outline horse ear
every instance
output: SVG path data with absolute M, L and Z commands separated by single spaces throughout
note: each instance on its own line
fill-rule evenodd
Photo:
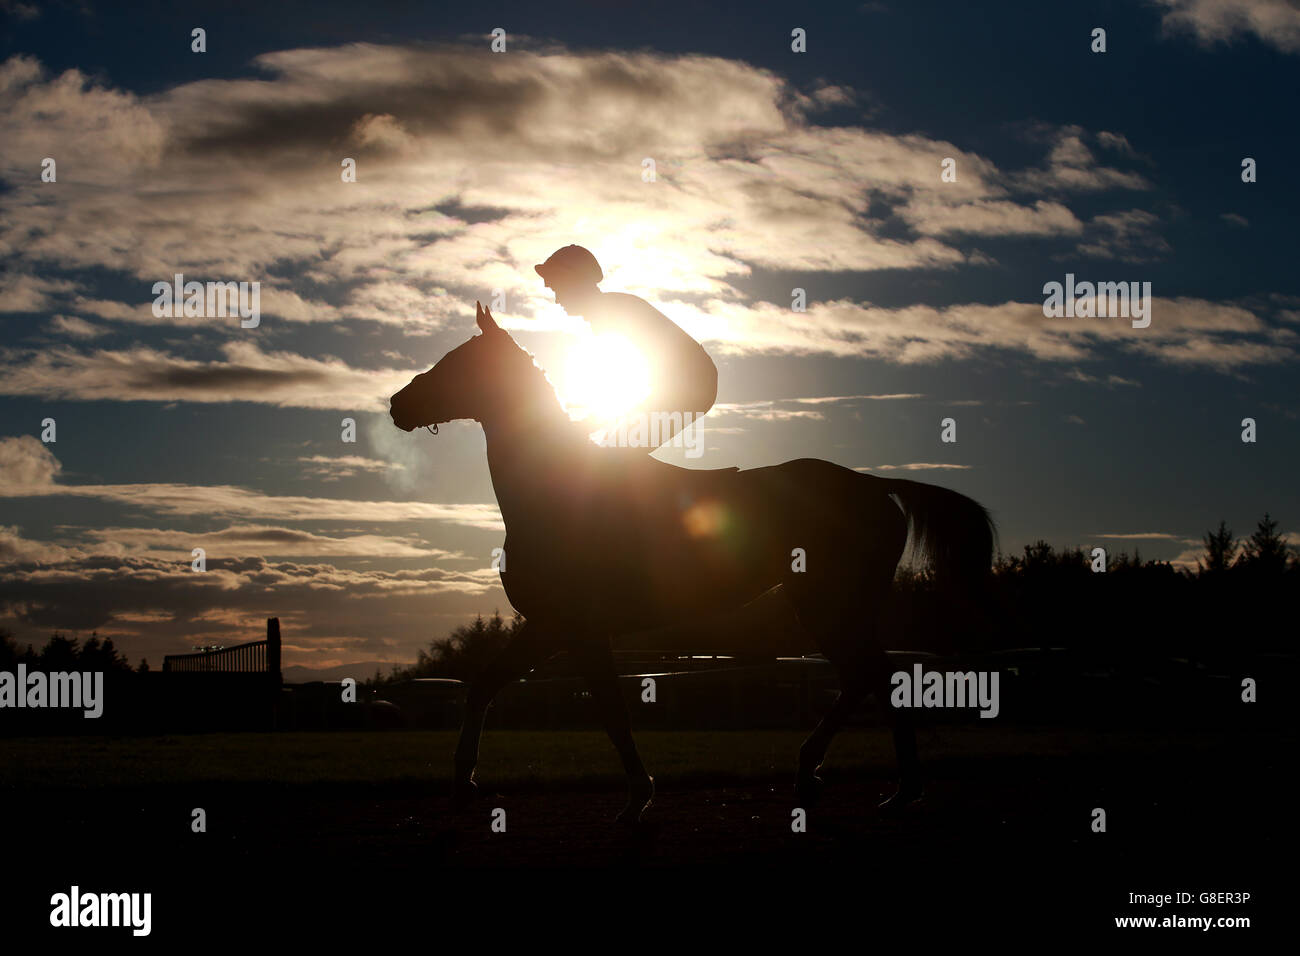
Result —
M 489 310 L 483 307 L 480 303 L 476 301 L 476 321 L 479 328 L 485 333 L 495 332 L 500 330 Z

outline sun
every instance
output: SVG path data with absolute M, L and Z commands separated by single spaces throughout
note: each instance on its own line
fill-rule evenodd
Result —
M 562 393 L 569 411 L 602 423 L 614 420 L 636 408 L 650 394 L 650 370 L 644 355 L 631 341 L 617 333 L 594 334 L 587 330 L 570 349 L 566 363 Z

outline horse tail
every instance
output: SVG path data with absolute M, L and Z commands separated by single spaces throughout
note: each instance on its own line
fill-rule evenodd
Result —
M 887 493 L 893 495 L 901 506 L 908 523 L 914 553 L 922 557 L 934 571 L 937 581 L 969 586 L 981 584 L 990 572 L 996 538 L 996 527 L 988 511 L 973 499 L 946 488 L 905 479 L 887 479 Z

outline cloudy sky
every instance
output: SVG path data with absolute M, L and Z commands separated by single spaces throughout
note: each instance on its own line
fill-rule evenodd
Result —
M 133 659 L 258 638 L 266 616 L 281 617 L 288 665 L 399 661 L 475 613 L 510 609 L 488 564 L 504 537 L 476 424 L 402 434 L 385 417 L 386 397 L 472 333 L 474 300 L 505 294 L 497 316 L 567 390 L 566 361 L 583 328 L 559 309 L 530 267 L 570 241 L 590 247 L 605 268 L 604 290 L 641 294 L 703 343 L 720 368 L 719 404 L 706 420 L 704 457 L 658 454 L 692 467 L 753 466 L 806 455 L 954 487 L 991 507 L 1009 552 L 1037 539 L 1189 562 L 1201 534 L 1221 518 L 1242 534 L 1268 509 L 1298 543 L 1300 271 L 1294 264 L 1300 7 L 1285 0 L 1130 0 L 1093 4 L 880 2 L 838 5 L 625 3 L 314 5 L 290 12 L 230 1 L 182 13 L 145 3 L 131 17 L 94 3 L 4 2 L 0 15 L 0 626 L 39 644 L 54 630 L 111 635 Z M 187 279 L 261 282 L 261 319 L 154 317 L 152 285 L 179 272 Z M 1043 285 L 1070 274 L 1087 281 L 1151 282 L 1153 319 L 1045 317 Z M 940 419 L 957 420 L 957 443 L 940 442 Z M 1240 441 L 1244 417 L 1257 420 L 1258 442 Z M 208 572 L 190 570 L 194 547 L 206 549 Z M 192 51 L 192 28 L 206 30 L 206 53 Z M 1255 159 L 1257 182 L 1242 182 L 1243 159 Z M 791 51 L 793 29 L 806 30 L 806 52 Z M 506 30 L 506 52 L 489 48 L 496 27 Z M 792 310 L 792 289 L 805 289 L 807 311 Z M 340 176 L 345 157 L 356 160 L 356 183 Z M 341 440 L 346 417 L 357 421 L 355 443 Z

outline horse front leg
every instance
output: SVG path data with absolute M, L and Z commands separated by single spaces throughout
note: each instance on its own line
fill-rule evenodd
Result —
M 628 782 L 628 800 L 615 822 L 636 825 L 652 802 L 655 792 L 653 779 L 645 769 L 633 739 L 627 707 L 621 692 L 608 638 L 583 638 L 576 641 L 574 651 L 581 673 L 586 681 L 603 724 L 620 757 Z
M 509 683 L 523 676 L 553 655 L 558 649 L 552 632 L 528 621 L 501 651 L 470 683 L 462 725 L 454 757 L 455 767 L 453 798 L 458 805 L 463 805 L 477 794 L 477 786 L 473 778 L 479 755 L 479 746 L 486 713 L 496 694 Z

